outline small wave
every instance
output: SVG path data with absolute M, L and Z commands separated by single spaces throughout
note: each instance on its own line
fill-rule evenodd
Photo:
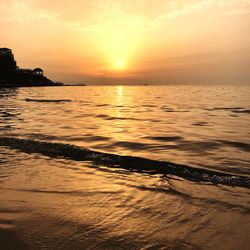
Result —
M 117 117 L 101 114 L 94 116 L 97 118 L 103 118 L 105 120 L 109 120 L 107 121 L 114 120 L 125 120 L 138 121 L 142 121 L 157 122 L 161 122 L 160 120 L 154 119 L 143 119 L 132 117 Z M 142 114 L 144 112 L 143 110 Z M 136 111 L 135 113 L 137 113 Z
M 101 115 L 97 115 L 94 117 L 101 118 L 109 118 L 109 116 L 108 115 L 104 115 L 100 114 Z
M 224 140 L 220 140 L 220 142 L 226 145 L 233 147 L 238 148 L 247 152 L 250 152 L 250 144 L 240 142 L 232 141 Z
M 15 115 L 17 114 L 13 114 L 9 112 L 3 111 L 1 113 L 0 111 L 0 116 L 3 117 L 17 116 Z
M 12 128 L 11 125 L 6 125 L 4 126 L 0 126 L 0 130 L 8 130 L 8 131 Z
M 4 178 L 9 177 L 8 175 L 0 175 L 0 178 Z M 1 162 L 1 161 L 0 160 L 0 162 Z
M 150 137 L 148 136 L 143 138 L 147 139 L 161 141 L 169 142 L 176 141 L 184 139 L 183 137 L 177 136 L 170 136 L 164 137 L 160 136 Z
M 117 117 L 101 114 L 97 115 L 94 117 L 101 118 L 102 118 L 106 120 L 141 120 L 136 118 L 131 117 L 133 118 L 125 117 Z
M 230 111 L 234 113 L 243 113 L 250 114 L 250 110 L 248 109 L 242 108 L 244 107 L 216 107 L 214 108 L 206 108 L 203 110 L 212 111 L 223 110 Z
M 174 149 L 183 151 L 192 152 L 199 155 L 206 155 L 211 153 L 211 151 L 218 149 L 222 146 L 222 143 L 214 141 L 188 141 L 181 137 L 179 139 L 178 136 L 176 138 L 160 137 L 156 138 L 152 137 L 151 139 L 161 141 L 161 144 L 145 144 L 146 146 L 145 148 L 154 150 L 155 149 L 161 150 L 162 148 L 163 150 L 170 149 Z M 147 140 L 147 137 L 143 137 Z
M 240 110 L 245 108 L 239 107 L 216 107 L 210 110 Z
M 237 113 L 245 113 L 250 114 L 250 110 L 249 110 L 243 109 L 245 110 L 235 110 L 232 112 Z
M 142 120 L 140 119 L 139 119 L 131 117 L 130 118 L 128 117 L 110 117 L 110 116 L 105 119 L 107 120 Z
M 175 109 L 163 106 L 159 108 L 161 108 L 164 112 L 190 112 L 188 110 L 180 109 Z
M 29 133 L 25 135 L 27 136 L 27 137 L 31 139 L 47 140 L 48 141 L 54 140 L 58 140 L 61 138 L 56 136 L 43 134 L 35 133 Z
M 91 161 L 97 164 L 104 165 L 111 167 L 127 169 L 133 171 L 144 172 L 152 174 L 162 174 L 166 175 L 170 174 L 194 181 L 202 181 L 233 186 L 238 186 L 250 188 L 250 178 L 243 176 L 226 174 L 224 173 L 197 168 L 194 168 L 186 165 L 182 165 L 164 161 L 158 161 L 139 157 L 123 156 L 113 154 L 103 153 L 68 144 L 56 143 L 43 142 L 32 140 L 28 140 L 9 137 L 0 137 L 0 146 L 7 146 L 29 153 L 38 153 L 50 156 L 51 157 L 63 157 L 80 161 Z
M 221 145 L 219 142 L 213 141 L 192 141 L 182 140 L 184 141 L 179 141 L 176 146 L 176 148 L 180 149 L 184 151 L 190 151 L 195 152 L 201 154 L 205 154 L 205 153 L 210 151 L 211 150 L 217 149 L 221 147 Z
M 121 147 L 130 149 L 135 150 L 143 150 L 149 147 L 151 147 L 147 144 L 138 142 L 120 141 L 118 142 L 116 142 L 111 145 L 114 146 L 119 146 Z
M 191 125 L 196 126 L 209 126 L 209 123 L 205 122 L 196 122 L 198 123 L 194 123 Z
M 155 105 L 141 105 L 144 107 L 158 107 Z
M 65 140 L 68 141 L 85 141 L 89 142 L 96 141 L 107 141 L 111 139 L 109 137 L 101 136 L 93 136 L 89 135 L 89 136 L 76 137 L 68 136 L 70 137 L 65 137 Z
M 86 192 L 80 191 L 63 191 L 51 190 L 33 189 L 15 189 L 7 188 L 8 190 L 19 191 L 25 192 L 38 193 L 58 194 L 79 196 L 89 196 L 99 194 L 113 194 L 122 193 L 122 191 L 95 191 L 91 192 L 91 191 Z
M 233 204 L 223 201 L 217 199 L 197 197 L 191 195 L 187 193 L 182 192 L 170 187 L 167 188 L 155 187 L 138 186 L 134 185 L 127 185 L 127 186 L 135 188 L 142 190 L 147 191 L 158 193 L 164 193 L 171 194 L 175 196 L 178 196 L 188 201 L 189 203 L 194 204 L 195 204 L 196 199 L 197 201 L 201 201 L 207 206 L 215 204 L 220 207 L 229 209 L 233 210 L 232 209 L 238 210 L 239 209 L 243 212 L 247 214 L 249 214 L 250 210 L 250 208 L 240 205 Z
M 30 102 L 71 102 L 71 100 L 65 99 L 34 99 L 26 98 L 25 101 Z
M 98 104 L 94 106 L 98 107 L 102 107 L 111 106 L 108 104 Z

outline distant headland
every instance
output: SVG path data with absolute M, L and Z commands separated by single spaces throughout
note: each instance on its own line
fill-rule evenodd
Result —
M 14 56 L 11 49 L 7 48 L 0 48 L 0 87 L 23 87 L 46 86 L 61 86 L 64 84 L 60 82 L 54 82 L 46 77 L 44 76 L 43 71 L 41 68 L 29 69 L 22 69 L 18 67 L 14 58 Z

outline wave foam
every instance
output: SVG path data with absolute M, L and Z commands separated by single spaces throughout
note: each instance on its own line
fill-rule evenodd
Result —
M 50 156 L 51 157 L 63 157 L 79 161 L 90 161 L 111 167 L 128 169 L 132 171 L 145 172 L 152 174 L 162 174 L 166 175 L 170 174 L 185 178 L 189 180 L 201 182 L 211 182 L 215 184 L 220 184 L 232 186 L 237 186 L 250 188 L 250 178 L 244 176 L 227 174 L 219 172 L 196 168 L 164 161 L 159 161 L 138 157 L 126 156 L 122 156 L 94 151 L 89 149 L 68 144 L 44 142 L 33 140 L 29 140 L 10 137 L 0 137 L 0 146 L 8 146 L 22 151 L 28 153 L 38 153 Z

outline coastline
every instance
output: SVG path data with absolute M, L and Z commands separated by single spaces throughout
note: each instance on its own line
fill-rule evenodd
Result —
M 44 71 L 40 68 L 28 69 L 23 69 L 18 66 L 14 58 L 14 54 L 13 54 L 11 49 L 7 48 L 0 48 L 0 88 L 25 87 L 48 86 L 61 86 L 64 84 L 61 82 L 55 82 L 49 79 L 44 75 Z
M 34 82 L 30 83 L 11 82 L 7 82 L 7 81 L 3 83 L 0 82 L 0 88 L 10 88 L 27 87 L 45 87 L 50 86 L 54 87 L 55 85 L 55 87 L 60 86 L 64 86 L 64 84 L 59 82 L 44 83 L 38 82 L 39 83 Z

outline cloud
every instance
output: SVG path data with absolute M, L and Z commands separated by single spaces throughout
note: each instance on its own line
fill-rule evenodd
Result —
M 164 0 L 122 0 L 118 1 L 114 0 L 94 0 L 89 3 L 86 1 L 82 1 L 72 0 L 67 6 L 66 11 L 64 10 L 60 11 L 58 18 L 65 24 L 73 26 L 79 30 L 94 30 L 98 32 L 112 31 L 117 32 L 131 31 L 148 30 L 152 29 L 160 25 L 170 19 L 178 18 L 179 16 L 204 10 L 210 8 L 217 8 L 221 9 L 230 7 L 231 6 L 245 6 L 250 4 L 250 0 L 172 0 L 168 1 Z M 58 4 L 62 5 L 66 2 L 63 0 L 55 2 L 53 8 L 59 9 Z M 44 8 L 47 5 L 44 5 L 49 0 L 43 0 L 43 4 Z
M 154 28 L 160 25 L 170 19 L 176 18 L 182 15 L 203 10 L 208 8 L 215 7 L 221 8 L 233 5 L 243 7 L 250 4 L 250 0 L 168 0 L 170 1 L 162 0 L 91 0 L 70 0 L 72 1 L 60 0 L 0 0 L 0 20 L 6 22 L 12 22 L 23 23 L 30 22 L 34 20 L 50 20 L 73 28 L 79 31 L 90 30 L 98 32 L 112 31 L 117 32 L 145 30 Z
M 24 0 L 20 1 L 16 0 L 0 0 L 0 20 L 9 23 L 7 22 L 24 23 L 29 22 L 34 20 L 49 19 L 55 18 L 58 17 L 58 14 L 54 12 L 50 12 L 49 10 L 35 8 L 34 1 L 35 0 Z
M 164 20 L 169 19 L 175 18 L 181 15 L 183 15 L 191 12 L 195 12 L 214 6 L 218 6 L 231 4 L 228 2 L 233 2 L 233 0 L 230 1 L 230 0 L 225 1 L 225 0 L 222 1 L 218 0 L 217 1 L 213 0 L 200 0 L 198 1 L 184 1 L 185 3 L 178 5 L 178 8 L 176 8 L 172 11 L 164 13 L 164 14 L 159 16 L 152 21 L 152 25 L 155 26 L 156 26 L 163 22 Z M 177 7 L 177 1 L 176 0 L 174 6 Z

